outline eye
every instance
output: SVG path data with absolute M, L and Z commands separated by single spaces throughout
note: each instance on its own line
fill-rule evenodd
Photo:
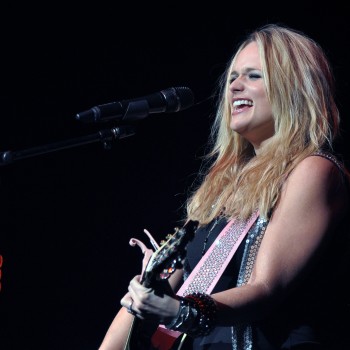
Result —
M 231 84 L 234 80 L 235 82 L 235 80 L 237 77 L 237 75 L 231 75 L 229 79 L 229 84 Z
M 249 73 L 249 79 L 254 80 L 256 80 L 262 78 L 262 75 L 260 73 L 256 73 L 256 72 L 254 73 Z

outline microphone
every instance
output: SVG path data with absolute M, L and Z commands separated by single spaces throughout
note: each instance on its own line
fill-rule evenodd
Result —
M 192 91 L 187 87 L 173 87 L 142 97 L 131 99 L 123 100 L 95 106 L 86 111 L 76 114 L 76 119 L 83 122 L 103 122 L 112 120 L 127 121 L 136 121 L 144 118 L 153 113 L 169 113 L 181 111 L 191 107 L 194 103 L 194 96 Z

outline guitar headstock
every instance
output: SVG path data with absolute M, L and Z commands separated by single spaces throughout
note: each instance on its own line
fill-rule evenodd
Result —
M 182 267 L 182 260 L 184 259 L 186 251 L 186 246 L 188 242 L 192 237 L 196 226 L 195 222 L 191 221 L 181 228 L 175 228 L 174 234 L 168 234 L 160 243 L 159 247 L 152 255 L 148 263 L 143 276 L 143 284 L 146 286 L 150 286 L 154 280 L 164 280 L 169 278 L 172 273 L 174 273 L 176 269 Z

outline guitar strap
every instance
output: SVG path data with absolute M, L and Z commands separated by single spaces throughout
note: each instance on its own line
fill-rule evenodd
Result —
M 196 292 L 200 292 L 210 294 L 244 238 L 260 214 L 256 210 L 248 220 L 233 219 L 229 221 L 205 254 L 185 281 L 176 294 L 179 296 L 185 296 Z M 168 329 L 163 325 L 159 325 L 152 337 L 152 345 L 154 349 L 163 350 L 170 350 L 177 338 L 184 333 Z

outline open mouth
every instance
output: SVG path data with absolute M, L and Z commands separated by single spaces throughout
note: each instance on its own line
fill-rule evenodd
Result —
M 241 100 L 235 100 L 233 103 L 233 110 L 235 111 L 239 111 L 244 109 L 245 108 L 251 108 L 249 107 L 253 106 L 253 102 L 249 100 L 243 99 Z

